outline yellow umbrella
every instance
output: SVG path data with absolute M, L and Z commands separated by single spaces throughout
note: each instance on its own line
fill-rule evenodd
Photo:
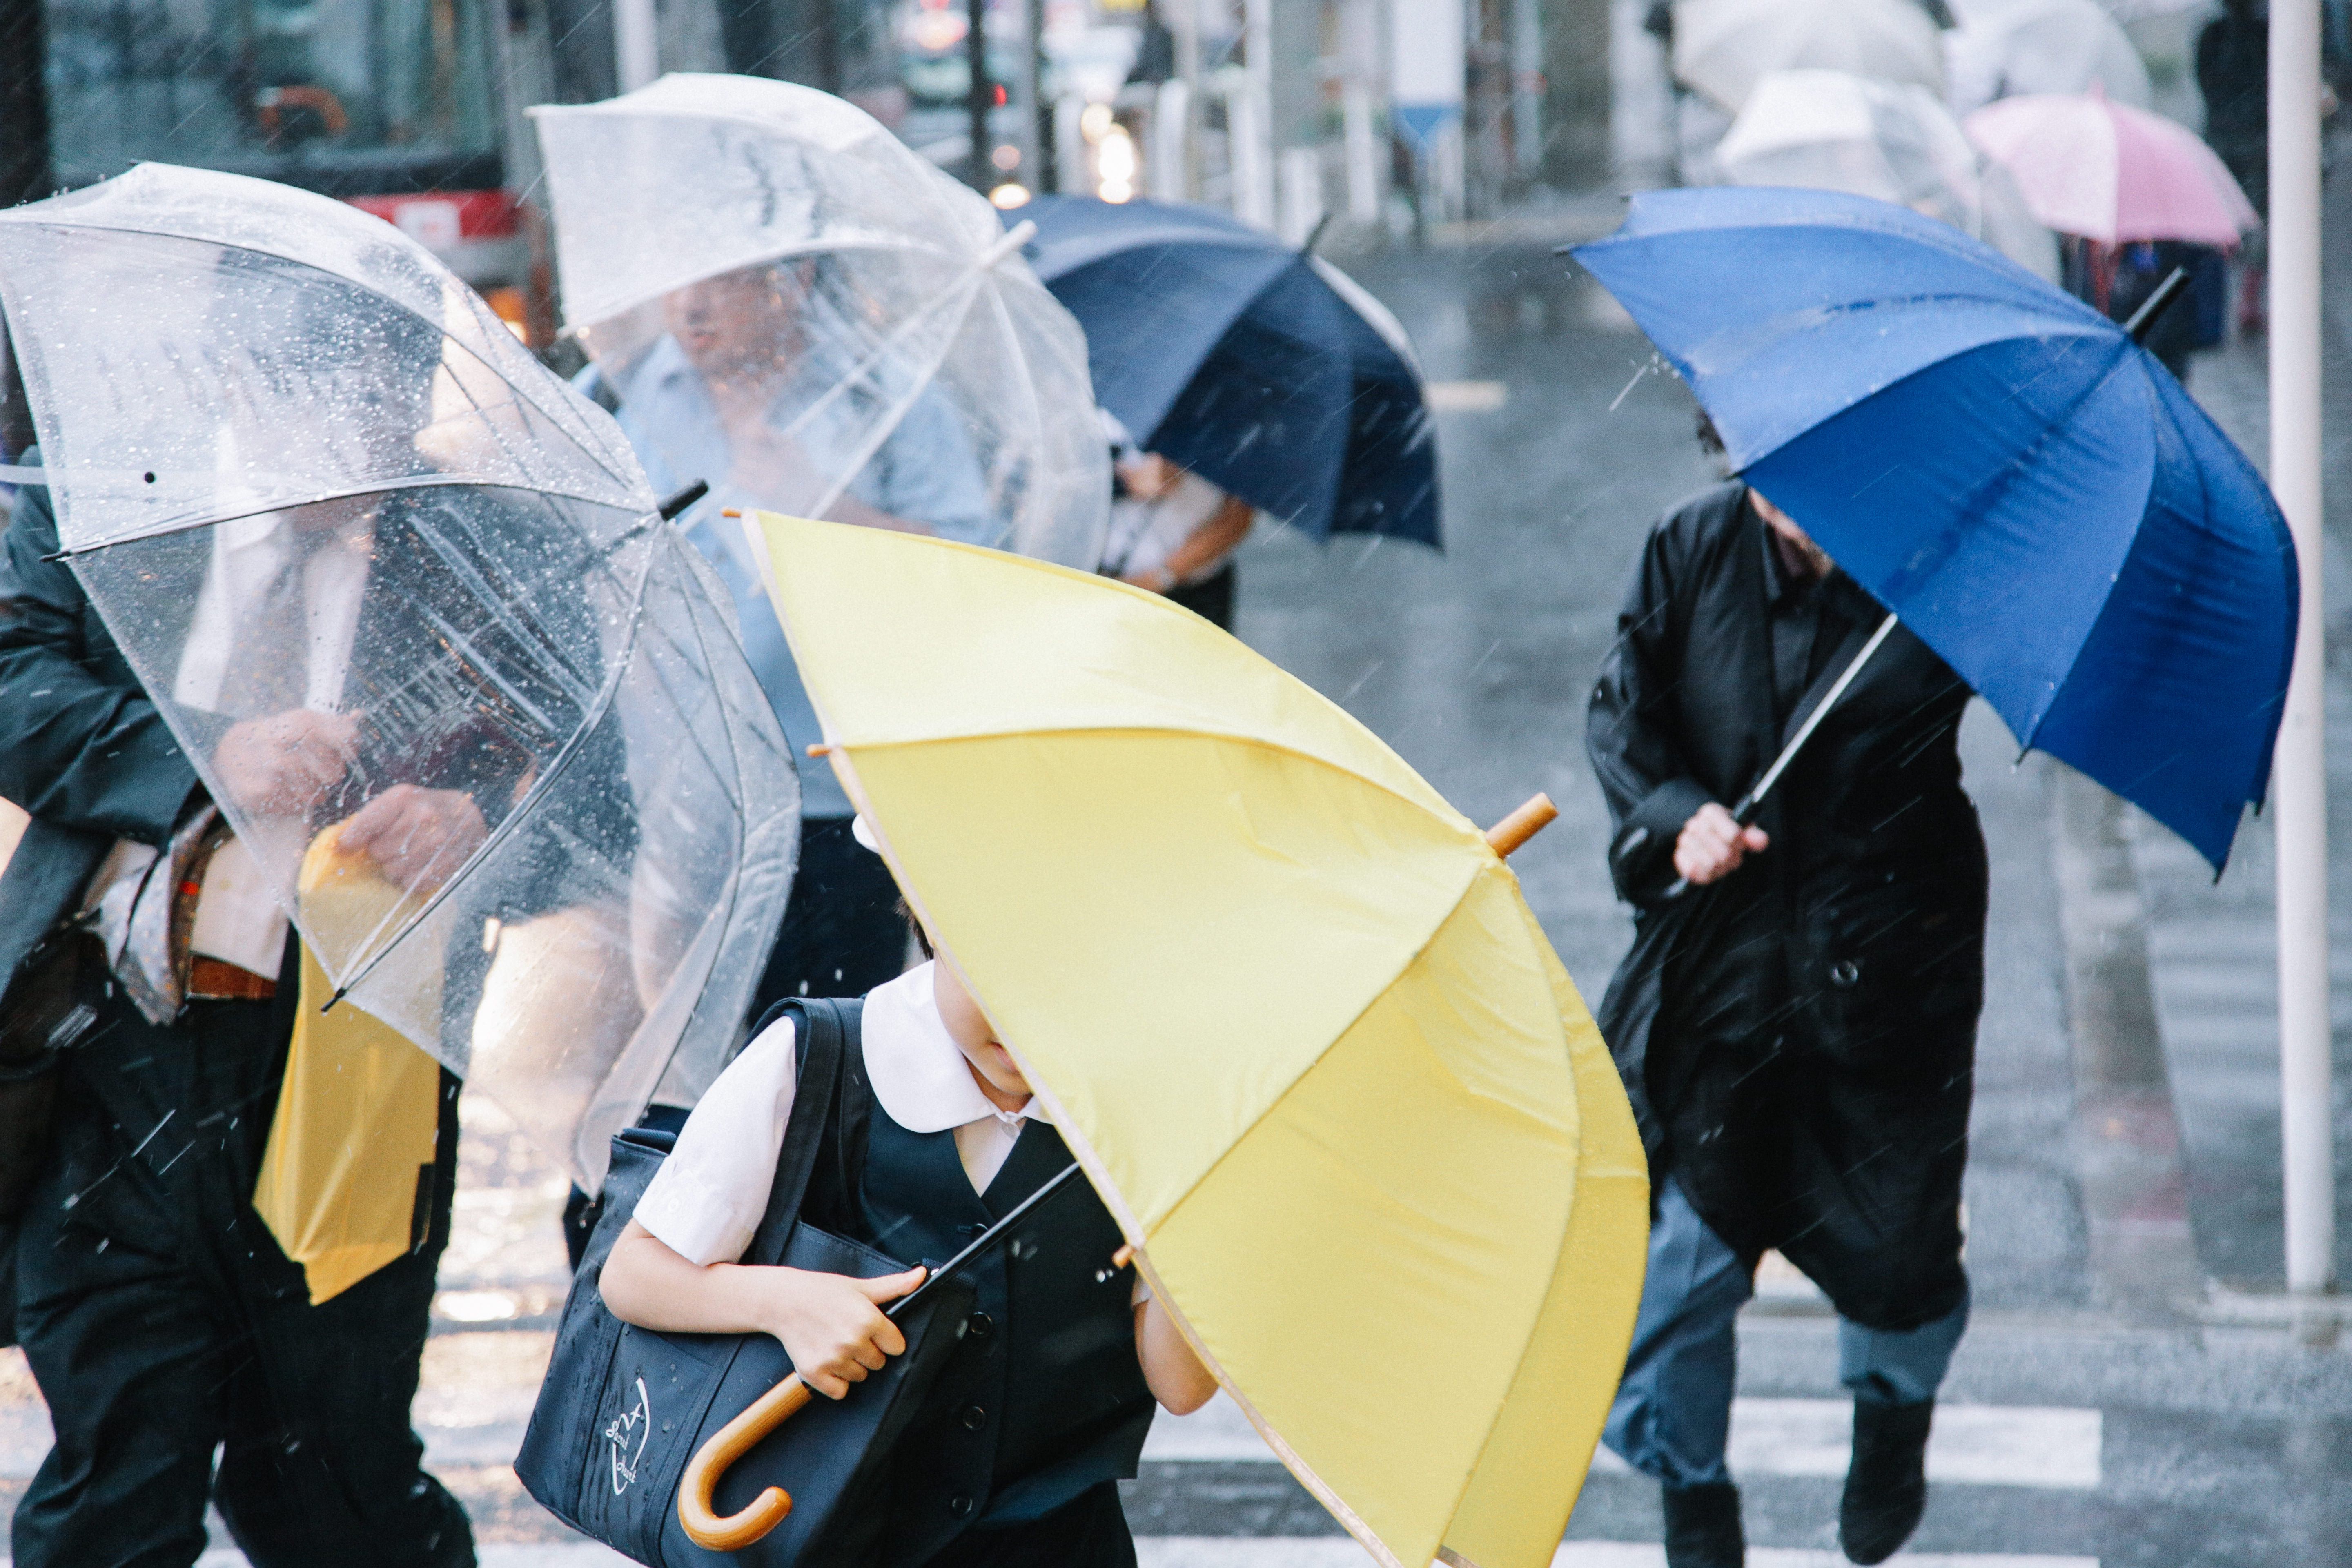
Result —
M 1648 1198 L 1642 1149 L 1606 1047 L 1500 857 L 1475 827 L 1359 722 L 1236 641 L 1159 596 L 1067 569 L 943 541 L 759 513 L 783 626 L 828 737 L 830 760 L 917 910 L 982 1003 L 1196 1349 L 1291 1470 L 1381 1562 L 1537 1568 L 1556 1551 L 1622 1367 L 1641 1285 Z

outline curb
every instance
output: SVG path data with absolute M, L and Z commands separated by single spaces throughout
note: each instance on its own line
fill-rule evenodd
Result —
M 2053 850 L 2064 951 L 2064 990 L 2074 1077 L 2074 1130 L 2095 1293 L 2105 1305 L 2146 1322 L 2179 1323 L 2203 1319 L 2209 1292 L 2190 1227 L 2180 1132 L 2168 1076 L 2148 963 L 2146 907 L 2124 832 L 2126 805 L 2074 769 L 2057 769 Z

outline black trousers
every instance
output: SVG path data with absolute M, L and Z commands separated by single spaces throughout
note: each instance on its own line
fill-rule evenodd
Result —
M 802 823 L 798 864 L 787 910 L 746 1017 L 753 1022 L 778 1002 L 799 996 L 858 996 L 903 972 L 908 937 L 906 921 L 896 912 L 899 890 L 882 858 L 856 841 L 849 818 L 814 818 Z
M 18 1568 L 183 1568 L 205 1549 L 205 1502 L 215 1501 L 238 1545 L 257 1567 L 471 1568 L 475 1553 L 463 1509 L 421 1466 L 423 1447 L 409 1424 L 438 1259 L 447 1239 L 457 1140 L 456 1079 L 444 1073 L 440 1131 L 426 1220 L 416 1250 L 320 1307 L 309 1306 L 302 1271 L 278 1247 L 250 1203 L 291 1037 L 292 966 L 275 1002 L 194 1002 L 171 1026 L 153 1027 L 100 981 L 86 997 L 101 1014 L 94 1037 L 68 1053 L 61 1073 L 57 1155 L 34 1193 L 18 1237 L 17 1332 L 49 1409 L 57 1440 L 14 1516 L 13 1553 Z

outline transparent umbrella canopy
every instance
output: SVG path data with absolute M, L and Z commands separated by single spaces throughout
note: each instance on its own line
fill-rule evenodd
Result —
M 1743 108 L 1759 79 L 1775 71 L 1806 68 L 1833 69 L 1884 80 L 1916 84 L 1940 94 L 1944 85 L 1943 47 L 1936 26 L 1916 0 L 1676 0 L 1673 6 L 1673 68 L 1675 78 L 1735 114 Z
M 1957 9 L 1960 25 L 1947 36 L 1949 98 L 1956 111 L 1964 114 L 1999 98 L 2019 95 L 2100 91 L 2113 100 L 2143 110 L 2151 108 L 2152 88 L 2147 68 L 2131 38 L 2109 12 L 2093 0 L 1965 0 Z
M 1944 221 L 2000 251 L 2051 282 L 2059 279 L 2055 237 L 2035 219 L 2008 171 L 1980 153 L 1939 99 L 1924 88 L 1825 69 L 1792 69 L 1762 76 L 1715 153 L 1718 167 L 1727 184 L 1834 190 L 1894 203 Z
M 634 1119 L 666 1076 L 690 1095 L 722 1064 L 788 892 L 797 837 L 798 784 L 781 733 L 740 650 L 707 565 L 658 517 L 647 481 L 611 418 L 544 370 L 472 291 L 394 227 L 336 201 L 242 176 L 150 164 L 88 190 L 0 213 L 0 304 L 28 390 L 64 554 L 264 881 L 341 994 L 490 1093 L 586 1187 L 601 1184 L 610 1134 Z M 297 888 L 305 856 L 360 842 L 390 897 L 330 906 Z
M 714 530 L 719 511 L 756 508 L 933 534 L 1091 569 L 1099 562 L 1111 483 L 1078 325 L 1033 277 L 993 209 L 848 102 L 814 89 L 763 79 L 678 73 L 603 104 L 533 108 L 547 170 L 569 325 L 590 353 L 657 486 L 704 479 L 713 488 L 688 524 Z M 764 540 L 730 522 L 714 553 L 769 574 Z

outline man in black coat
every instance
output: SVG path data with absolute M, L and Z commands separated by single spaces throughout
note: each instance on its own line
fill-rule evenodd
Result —
M 635 846 L 621 729 L 614 713 L 571 743 L 605 679 L 592 589 L 610 570 L 549 500 L 518 492 L 431 487 L 364 496 L 108 547 L 63 563 L 47 489 L 26 488 L 0 548 L 0 793 L 29 811 L 32 822 L 0 882 L 0 1035 L 37 994 L 64 994 L 54 1149 L 14 1237 L 19 1278 L 7 1309 L 49 1405 L 57 1440 L 14 1521 L 14 1560 L 23 1565 L 194 1559 L 211 1500 L 256 1564 L 471 1565 L 465 1513 L 427 1473 L 409 1419 L 455 1174 L 457 1079 L 444 1072 L 435 1161 L 420 1173 L 412 1251 L 318 1306 L 251 1202 L 294 1027 L 299 948 L 266 896 L 237 963 L 204 945 L 219 865 L 237 840 L 204 828 L 216 803 L 182 744 L 203 751 L 241 830 L 285 831 L 298 846 L 330 822 L 387 878 L 419 893 L 436 888 L 521 805 L 535 782 L 562 773 L 563 812 L 511 829 L 497 908 L 462 883 L 452 897 L 457 931 L 604 897 L 627 885 Z M 87 935 L 89 902 L 142 847 L 164 852 L 145 879 L 173 901 L 171 951 L 186 988 L 134 1005 L 123 955 Z M 441 351 L 438 333 L 396 320 L 373 334 L 355 308 L 337 315 L 364 372 L 393 353 L 414 361 L 419 405 Z M 445 947 L 444 1040 L 466 1042 L 488 961 L 475 942 Z
M 408 1424 L 455 1173 L 456 1080 L 444 1074 L 436 1157 L 421 1195 L 414 1251 L 320 1306 L 310 1305 L 304 1271 L 279 1248 L 251 1201 L 294 1025 L 299 956 L 290 934 L 266 975 L 213 960 L 174 1016 L 158 1024 L 133 1005 L 93 939 L 65 930 L 118 841 L 167 850 L 212 799 L 73 571 L 61 561 L 46 489 L 23 489 L 0 554 L 0 792 L 27 808 L 32 821 L 0 884 L 0 972 L 15 993 L 59 966 L 89 1023 L 61 1056 L 53 1156 L 31 1194 L 17 1238 L 17 1297 L 6 1304 L 51 1412 L 57 1441 L 16 1513 L 14 1561 L 27 1565 L 193 1559 L 205 1546 L 208 1499 L 256 1563 L 471 1564 L 471 1533 L 457 1502 L 421 1468 L 422 1447 Z M 301 710 L 215 727 L 256 815 L 296 799 L 322 806 L 350 775 L 325 715 Z M 484 832 L 470 795 L 411 788 L 394 799 L 415 810 L 399 834 L 421 865 L 458 856 Z M 127 559 L 205 550 L 205 531 L 123 548 Z M 388 635 L 398 617 L 380 592 L 378 610 L 362 636 Z M 158 610 L 187 617 L 187 595 Z
M 1879 1563 L 1908 1537 L 1925 1506 L 1923 1457 L 1934 1394 L 1967 1321 L 1958 1207 L 1982 969 L 1987 875 L 1981 833 L 1960 783 L 1956 735 L 1969 692 L 1944 662 L 1899 625 L 1837 702 L 1746 828 L 1730 813 L 1879 626 L 1885 614 L 1767 498 L 1736 481 L 1695 498 L 1660 521 L 1646 543 L 1589 710 L 1588 750 L 1612 813 L 1612 877 L 1636 913 L 1636 934 L 1599 1014 L 1641 1125 L 1657 1197 L 1648 1277 L 1624 1381 L 1605 1436 L 1612 1447 L 1663 1484 L 1673 1568 L 1722 1568 L 1744 1559 L 1738 1496 L 1723 1463 L 1734 1371 L 1733 1321 L 1763 1250 L 1775 1247 L 1822 1286 L 1841 1316 L 1841 1379 L 1855 1393 L 1855 1447 L 1841 1515 L 1841 1539 L 1853 1562 Z

